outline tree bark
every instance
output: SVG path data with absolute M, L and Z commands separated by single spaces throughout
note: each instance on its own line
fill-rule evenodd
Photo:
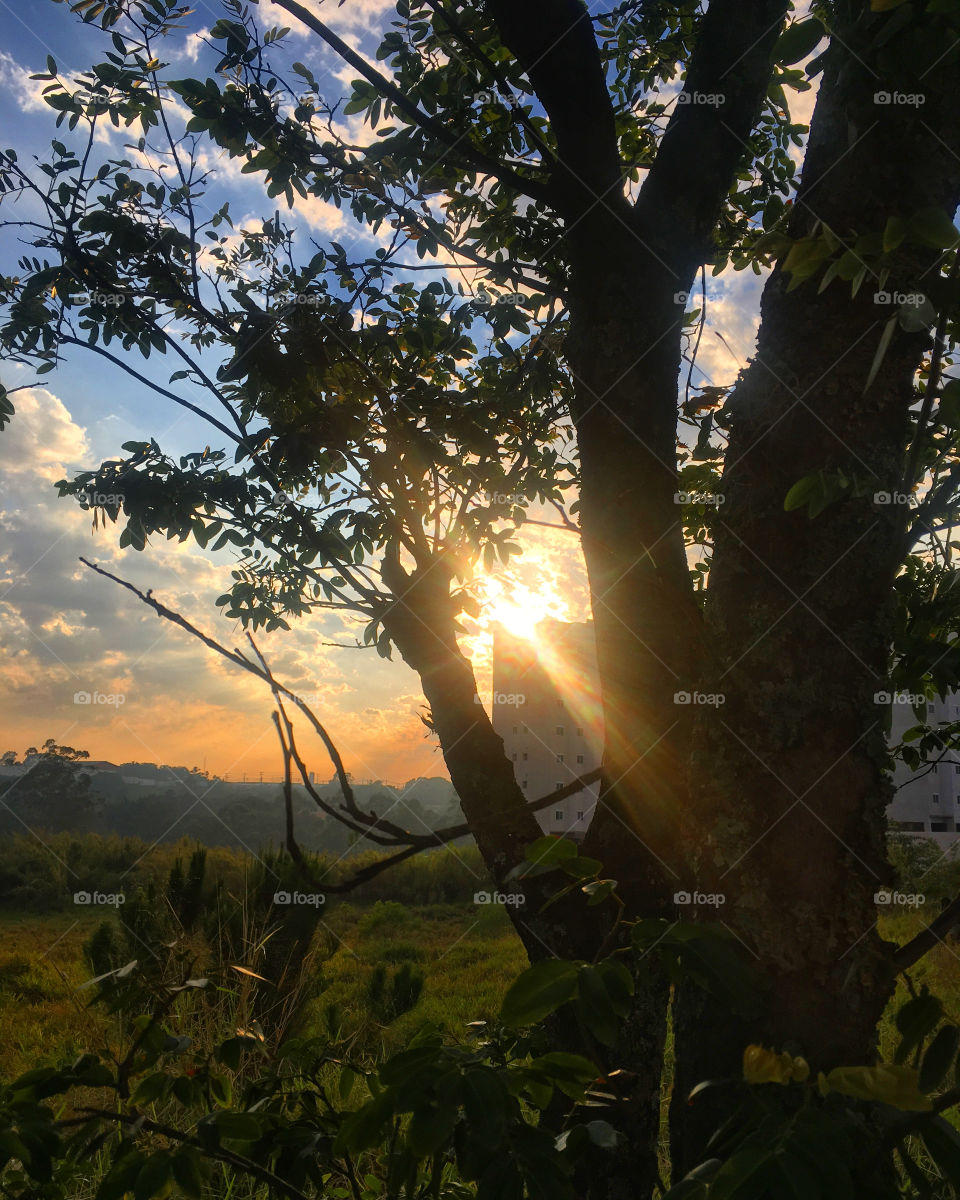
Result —
M 721 916 L 753 953 L 764 990 L 763 1016 L 745 1022 L 711 1004 L 711 1037 L 703 1038 L 703 998 L 681 993 L 676 1010 L 677 1068 L 673 1131 L 676 1166 L 682 1171 L 702 1157 L 704 1139 L 718 1115 L 707 1102 L 687 1111 L 685 1094 L 700 1078 L 738 1073 L 745 1040 L 781 1048 L 790 1040 L 817 1070 L 875 1059 L 877 1023 L 894 987 L 888 948 L 876 932 L 875 890 L 888 882 L 885 810 L 891 797 L 883 710 L 873 695 L 885 690 L 893 634 L 891 585 L 901 562 L 904 505 L 874 503 L 874 493 L 897 493 L 905 465 L 915 374 L 931 341 L 925 333 L 895 332 L 873 385 L 864 390 L 890 309 L 874 302 L 879 283 L 869 275 L 854 298 L 849 284 L 836 280 L 817 296 L 819 276 L 789 291 L 790 277 L 778 266 L 765 286 L 757 353 L 729 401 L 730 433 L 706 614 L 712 657 L 709 690 L 726 696 L 723 706 L 700 720 L 692 766 L 705 786 L 699 794 L 697 866 L 699 888 L 726 894 Z M 792 239 L 810 235 L 819 220 L 850 246 L 862 232 L 882 232 L 890 216 L 908 217 L 929 205 L 953 213 L 960 198 L 955 69 L 928 70 L 922 62 L 890 84 L 889 57 L 874 41 L 878 21 L 861 12 L 831 44 L 817 103 L 801 184 L 788 227 Z M 784 496 L 794 481 L 819 470 L 842 471 L 859 485 L 811 520 L 805 510 L 785 512 Z M 939 251 L 905 243 L 886 286 L 890 292 L 921 293 L 938 273 Z M 925 94 L 922 108 L 873 104 L 874 92 L 893 88 Z

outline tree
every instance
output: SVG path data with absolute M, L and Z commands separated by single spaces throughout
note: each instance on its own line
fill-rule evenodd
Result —
M 497 882 L 519 867 L 540 829 L 477 697 L 474 674 L 457 641 L 475 561 L 508 561 L 529 502 L 553 503 L 582 537 L 596 628 L 606 734 L 601 800 L 584 849 L 603 865 L 630 916 L 675 920 L 677 891 L 727 895 L 723 916 L 753 962 L 764 1004 L 747 1016 L 686 985 L 672 999 L 678 1076 L 670 1127 L 675 1171 L 697 1161 L 715 1114 L 707 1100 L 685 1104 L 692 1082 L 734 1069 L 746 1044 L 799 1042 L 813 1069 L 872 1058 L 877 1020 L 913 950 L 895 950 L 875 932 L 874 890 L 888 878 L 883 816 L 890 792 L 882 696 L 892 687 L 941 693 L 960 681 L 950 528 L 957 511 L 957 385 L 946 374 L 956 331 L 960 137 L 955 120 L 958 5 L 946 0 L 817 3 L 800 19 L 785 0 L 625 3 L 595 16 L 580 0 L 401 1 L 373 66 L 298 0 L 275 0 L 358 75 L 342 115 L 363 114 L 378 135 L 362 146 L 346 139 L 337 105 L 304 64 L 282 65 L 283 30 L 257 31 L 253 11 L 232 0 L 209 34 L 220 55 L 216 79 L 171 79 L 162 40 L 186 11 L 172 0 L 82 1 L 71 8 L 112 36 L 105 61 L 72 82 L 48 61 L 46 100 L 79 139 L 33 171 L 8 150 L 0 160 L 4 200 L 30 196 L 38 219 L 20 226 L 36 250 L 5 283 L 7 353 L 49 371 L 72 348 L 91 351 L 209 421 L 222 445 L 172 461 L 153 440 L 60 486 L 100 517 L 125 520 L 120 542 L 142 549 L 153 532 L 243 550 L 225 608 L 255 629 L 316 608 L 343 606 L 367 619 L 366 642 L 416 670 L 464 815 Z M 597 1195 L 648 1195 L 653 1185 L 669 986 L 654 952 L 635 963 L 636 1001 L 605 1065 L 628 1066 L 638 1078 L 618 1117 L 630 1131 Z M 335 242 L 306 259 L 277 213 L 256 229 L 233 230 L 227 206 L 199 209 L 209 184 L 197 148 L 206 139 L 262 177 L 267 196 L 345 205 L 381 244 L 356 258 Z M 767 270 L 757 352 L 732 389 L 692 386 L 692 364 L 705 317 L 686 303 L 706 268 Z M 515 921 L 532 959 L 553 953 L 589 959 L 618 929 L 613 898 L 586 909 L 569 896 L 560 906 Z M 805 141 L 785 97 L 817 76 L 820 90 L 798 180 L 791 148 Z M 141 140 L 128 159 L 100 161 L 93 131 L 102 120 L 138 128 Z M 439 278 L 419 288 L 408 277 L 452 260 L 481 280 L 470 297 Z M 181 360 L 166 386 L 136 368 L 132 352 Z M 556 890 L 549 872 L 529 880 L 535 900 Z M 186 132 L 176 124 L 174 97 L 190 111 Z M 691 572 L 687 546 L 707 551 Z
M 59 744 L 49 737 L 39 749 L 32 746 L 25 751 L 22 762 L 26 770 L 9 782 L 0 795 L 4 811 L 4 824 L 8 829 L 22 831 L 25 824 L 35 829 L 58 831 L 63 829 L 88 830 L 96 813 L 95 802 L 90 793 L 91 782 L 90 774 L 79 769 L 90 752 Z M 4 765 L 16 765 L 16 752 L 11 751 L 4 755 Z

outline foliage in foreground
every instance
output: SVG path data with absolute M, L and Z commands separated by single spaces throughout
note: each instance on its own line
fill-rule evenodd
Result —
M 323 1035 L 282 1038 L 234 1007 L 232 1027 L 211 1041 L 209 1011 L 232 993 L 228 964 L 220 962 L 202 976 L 184 939 L 151 945 L 144 961 L 129 961 L 84 984 L 116 1023 L 116 1040 L 61 1067 L 32 1070 L 0 1091 L 0 1153 L 4 1196 L 55 1200 L 222 1196 L 274 1198 L 473 1197 L 489 1200 L 580 1196 L 600 1157 L 617 1146 L 616 1107 L 629 1102 L 630 1072 L 599 1069 L 589 1058 L 548 1048 L 546 1023 L 566 1023 L 599 1051 L 614 1044 L 630 1007 L 635 977 L 620 953 L 588 963 L 548 959 L 525 971 L 510 987 L 496 1021 L 474 1023 L 463 1039 L 451 1039 L 425 1023 L 404 1050 L 387 1058 L 370 1054 L 331 1018 Z M 814 1078 L 802 1057 L 755 1045 L 744 1047 L 742 1077 L 704 1081 L 689 1099 L 719 1088 L 727 1098 L 724 1119 L 694 1172 L 662 1191 L 671 1200 L 765 1197 L 940 1197 L 960 1181 L 960 1136 L 944 1115 L 960 1101 L 955 1080 L 960 1027 L 947 1019 L 942 1004 L 924 988 L 913 993 L 897 1014 L 898 1043 L 892 1063 L 835 1068 Z M 649 920 L 631 926 L 633 969 L 649 954 L 659 956 L 675 981 L 693 982 L 746 1015 L 759 1001 L 750 975 L 724 932 L 704 923 Z M 590 900 L 612 893 L 613 881 L 598 878 L 600 864 L 580 856 L 569 842 L 546 839 L 528 849 L 528 863 L 559 871 Z M 878 1186 L 875 1166 L 896 1151 L 901 1181 Z

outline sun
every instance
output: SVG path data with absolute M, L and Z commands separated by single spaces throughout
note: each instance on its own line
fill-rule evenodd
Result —
M 550 618 L 567 620 L 567 607 L 559 595 L 536 591 L 522 584 L 505 581 L 499 578 L 487 577 L 483 582 L 480 598 L 482 605 L 482 623 L 488 627 L 498 624 L 511 634 L 528 640 L 537 640 L 537 626 L 544 620 Z

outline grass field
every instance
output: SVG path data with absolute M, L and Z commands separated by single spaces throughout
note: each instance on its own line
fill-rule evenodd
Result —
M 412 907 L 388 901 L 369 906 L 341 904 L 324 917 L 317 934 L 318 991 L 306 1007 L 303 1032 L 320 1032 L 332 1017 L 347 1029 L 359 1031 L 371 1049 L 379 1045 L 389 1052 L 404 1046 L 418 1026 L 429 1021 L 457 1038 L 469 1021 L 493 1017 L 509 984 L 525 966 L 525 953 L 504 909 L 495 906 L 431 905 Z M 77 990 L 90 974 L 83 957 L 83 944 L 100 921 L 99 914 L 87 911 L 81 914 L 5 915 L 0 919 L 0 1038 L 5 1049 L 2 1073 L 7 1080 L 32 1067 L 57 1063 L 100 1040 L 105 1032 L 101 1011 L 87 1007 L 88 993 Z M 424 977 L 422 994 L 414 1007 L 393 1020 L 379 1021 L 369 1012 L 368 987 L 378 963 L 390 971 L 404 963 L 411 963 Z M 950 1014 L 960 1022 L 960 946 L 950 941 L 938 947 L 911 971 L 917 985 L 925 983 L 945 1001 Z M 922 911 L 884 917 L 880 927 L 885 936 L 903 942 L 925 923 Z M 897 1036 L 889 1018 L 881 1025 L 881 1051 L 890 1056 Z M 901 982 L 896 1003 L 904 997 Z
M 415 1029 L 428 1020 L 458 1037 L 467 1022 L 495 1015 L 507 986 L 526 965 L 523 949 L 503 908 L 456 905 L 432 905 L 413 908 L 388 901 L 366 907 L 344 904 L 333 909 L 318 928 L 316 967 L 320 989 L 307 1006 L 305 1033 L 325 1028 L 331 1006 L 345 1027 L 362 1031 L 364 1041 L 391 1051 L 404 1046 Z M 1 1075 L 8 1080 L 35 1066 L 52 1065 L 101 1039 L 104 1030 L 102 1014 L 86 1007 L 88 993 L 76 990 L 91 975 L 83 959 L 83 944 L 103 917 L 86 911 L 78 917 L 71 914 L 27 915 L 8 914 L 0 918 L 0 1039 L 5 1048 Z M 389 969 L 409 961 L 424 977 L 423 991 L 415 1007 L 386 1024 L 372 1018 L 366 998 L 370 979 L 379 963 Z

